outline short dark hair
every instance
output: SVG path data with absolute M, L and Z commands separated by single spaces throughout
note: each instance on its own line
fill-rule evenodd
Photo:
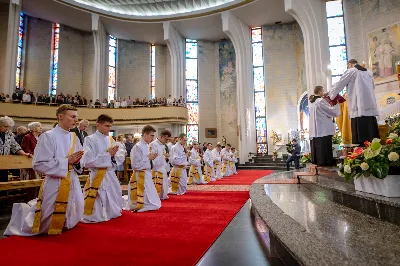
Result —
M 353 59 L 351 59 L 347 62 L 353 64 L 358 64 L 357 60 Z
M 160 132 L 160 136 L 164 136 L 171 137 L 171 132 L 168 130 L 164 130 Z
M 220 148 L 223 147 L 219 144 L 217 144 L 216 147 Z
M 323 88 L 322 86 L 316 86 L 314 90 L 314 94 L 317 94 L 324 89 Z
M 143 127 L 142 131 L 142 135 L 151 133 L 152 132 L 156 132 L 156 128 L 155 130 L 152 126 L 148 125 L 145 125 L 147 126 Z
M 65 104 L 61 105 L 61 106 L 57 108 L 56 113 L 57 119 L 59 114 L 63 114 L 65 112 L 69 110 L 73 111 L 77 111 L 79 110 L 75 107 L 71 105 L 67 104 Z
M 184 133 L 181 133 L 178 138 L 183 139 L 185 137 L 186 137 L 188 136 Z
M 297 142 L 297 139 L 292 139 L 292 142 Z
M 226 146 L 231 147 L 231 145 L 230 144 L 226 144 Z
M 112 117 L 106 114 L 102 114 L 100 115 L 99 115 L 96 121 L 96 123 L 97 123 L 101 124 L 106 122 L 113 123 L 114 121 Z

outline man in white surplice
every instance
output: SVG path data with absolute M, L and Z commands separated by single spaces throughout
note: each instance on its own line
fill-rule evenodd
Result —
M 97 119 L 96 125 L 97 131 L 93 134 L 85 138 L 84 145 L 84 154 L 81 161 L 82 165 L 90 170 L 90 175 L 84 190 L 84 213 L 82 222 L 89 223 L 103 222 L 121 216 L 122 206 L 122 193 L 119 181 L 115 174 L 116 166 L 124 163 L 125 159 L 125 150 L 120 148 L 109 133 L 114 122 L 111 116 L 102 113 Z
M 205 151 L 203 156 L 204 164 L 204 171 L 203 176 L 205 181 L 207 182 L 216 181 L 216 179 L 214 171 L 214 160 L 212 152 L 212 144 L 208 142 L 206 151 Z M 211 172 L 211 176 L 210 174 Z
M 149 143 L 153 142 L 155 130 L 152 126 L 148 125 L 142 129 L 142 139 L 132 148 L 130 156 L 133 173 L 128 186 L 128 197 L 126 205 L 126 210 L 135 210 L 138 212 L 142 212 L 154 210 L 158 210 L 161 206 L 161 202 L 152 179 L 151 165 L 150 160 L 154 160 L 158 154 L 150 152 Z M 137 186 L 137 200 L 133 199 L 135 188 L 135 183 Z M 141 186 L 142 178 L 144 178 L 144 187 L 142 192 L 140 186 Z
M 81 220 L 83 213 L 83 196 L 78 176 L 82 169 L 80 165 L 80 160 L 83 154 L 82 147 L 75 133 L 68 132 L 70 129 L 74 128 L 78 120 L 77 108 L 69 105 L 61 105 L 56 112 L 58 123 L 56 127 L 44 133 L 40 136 L 34 153 L 33 163 L 33 168 L 36 172 L 46 175 L 39 194 L 39 198 L 26 203 L 14 203 L 12 211 L 12 216 L 9 224 L 3 235 L 11 235 L 30 236 L 40 234 L 60 234 L 63 228 L 71 229 Z M 66 201 L 56 204 L 56 199 Z M 66 181 L 69 186 L 60 186 L 60 183 L 64 184 Z M 55 206 L 57 206 L 57 214 L 55 211 Z
M 216 179 L 222 179 L 223 177 L 223 175 L 221 171 L 221 158 L 220 154 L 221 150 L 221 145 L 217 143 L 216 148 L 215 147 L 212 151 L 212 155 L 214 163 L 214 174 Z
M 237 158 L 238 154 L 235 147 L 233 147 L 231 148 L 232 160 L 232 164 L 231 162 L 232 168 L 232 174 L 238 174 L 237 171 L 236 167 L 236 163 L 238 162 Z
M 198 142 L 194 141 L 193 144 L 192 142 L 193 146 L 189 159 L 189 164 L 191 165 L 189 171 L 189 179 L 190 177 L 192 178 L 192 182 L 196 184 L 204 184 L 208 183 L 204 180 L 202 173 L 201 166 L 202 159 L 199 154 L 198 149 L 199 151 L 199 146 Z
M 185 151 L 184 147 L 186 142 L 187 142 L 187 138 L 186 134 L 182 133 L 178 138 L 178 142 L 173 146 L 172 151 L 172 157 L 171 162 L 173 166 L 170 174 L 171 186 L 170 190 L 170 194 L 182 195 L 187 192 L 187 177 L 186 168 L 188 161 L 189 154 Z
M 230 149 L 231 148 L 230 144 L 227 144 L 225 148 L 221 150 L 221 153 L 220 153 L 223 164 L 223 168 L 222 173 L 224 177 L 227 177 L 232 175 L 232 170 L 230 166 L 230 162 L 232 161 L 232 155 Z
M 153 166 L 152 171 L 153 182 L 155 182 L 156 190 L 159 195 L 161 200 L 168 199 L 168 195 L 169 185 L 167 173 L 167 164 L 166 160 L 169 156 L 166 152 L 166 146 L 167 140 L 171 137 L 171 133 L 167 130 L 163 130 L 157 139 L 150 143 L 151 153 L 156 154 L 156 156 L 152 163 Z

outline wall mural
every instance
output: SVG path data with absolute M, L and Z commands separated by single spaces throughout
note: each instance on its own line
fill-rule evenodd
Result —
M 309 116 L 310 116 L 309 112 L 308 95 L 306 94 L 304 94 L 300 101 L 299 106 L 299 110 L 300 129 L 301 131 L 305 131 L 308 130 L 309 126 Z
M 298 95 L 300 95 L 304 92 L 307 91 L 307 84 L 305 66 L 304 42 L 303 34 L 299 25 L 299 24 L 295 23 L 294 26 L 295 31 L 296 53 L 297 71 L 298 83 L 297 81 L 298 87 Z
M 237 99 L 236 76 L 236 69 L 235 62 L 236 58 L 234 49 L 233 44 L 230 40 L 226 40 L 219 43 L 219 67 L 220 85 L 221 127 L 222 132 L 218 135 L 223 136 L 227 139 L 227 143 L 229 143 L 234 146 L 238 144 L 237 129 Z

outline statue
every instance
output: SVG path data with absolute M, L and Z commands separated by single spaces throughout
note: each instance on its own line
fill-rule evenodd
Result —
M 226 139 L 223 135 L 222 140 L 222 146 L 226 146 Z

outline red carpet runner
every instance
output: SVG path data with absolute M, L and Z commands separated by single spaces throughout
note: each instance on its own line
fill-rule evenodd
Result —
M 194 265 L 212 244 L 248 199 L 248 192 L 199 192 L 189 191 L 185 196 L 170 196 L 170 199 L 162 202 L 162 208 L 157 211 L 142 213 L 124 212 L 121 217 L 104 223 L 94 224 L 81 224 L 59 236 L 13 237 L 0 240 L 0 249 L 3 255 L 1 259 L 1 265 L 139 265 L 180 265 L 185 266 Z
M 207 185 L 250 185 L 256 180 L 262 177 L 269 175 L 274 172 L 272 171 L 274 170 L 238 170 L 239 174 L 237 175 L 233 175 L 229 177 L 225 177 L 222 179 L 215 182 L 212 182 Z

